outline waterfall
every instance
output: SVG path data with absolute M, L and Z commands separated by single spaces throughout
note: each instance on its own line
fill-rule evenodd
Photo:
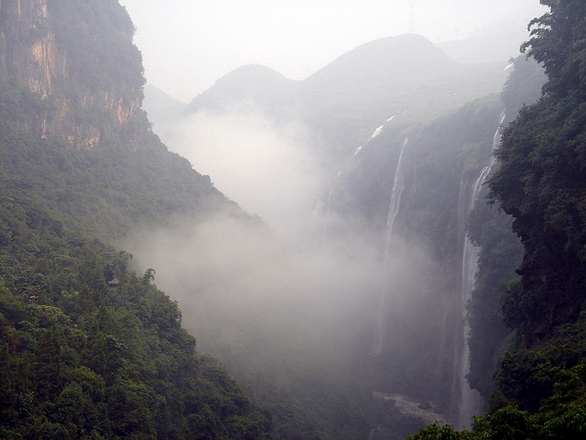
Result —
M 406 138 L 402 145 L 395 173 L 393 186 L 391 194 L 391 199 L 388 213 L 386 229 L 385 252 L 385 259 L 387 259 L 390 249 L 395 219 L 399 210 L 401 197 L 404 187 L 404 170 L 402 165 L 403 163 L 404 150 L 408 142 L 409 138 Z
M 395 172 L 388 213 L 386 228 L 384 256 L 385 263 L 388 264 L 390 250 L 392 243 L 394 223 L 399 210 L 401 197 L 404 187 L 404 176 L 403 161 L 404 151 L 409 139 L 406 138 L 401 147 L 400 153 Z M 388 280 L 384 284 L 380 294 L 378 311 L 376 321 L 374 352 L 377 356 L 381 354 L 385 335 L 386 300 L 389 283 Z
M 459 234 L 463 234 L 461 291 L 462 301 L 462 314 L 464 322 L 462 346 L 459 350 L 458 375 L 457 385 L 460 391 L 458 414 L 458 426 L 469 426 L 472 420 L 472 416 L 483 412 L 484 406 L 484 400 L 478 391 L 470 388 L 467 377 L 470 372 L 470 354 L 468 344 L 470 333 L 470 328 L 466 318 L 466 306 L 470 299 L 474 286 L 476 273 L 478 269 L 478 262 L 479 248 L 473 244 L 466 232 L 466 221 L 478 198 L 480 191 L 494 164 L 494 156 L 489 165 L 483 168 L 470 191 L 469 197 L 466 197 L 466 185 L 462 182 L 460 191 L 459 214 L 461 226 Z M 498 127 L 493 137 L 493 152 L 500 142 L 501 134 L 501 125 L 505 118 L 504 112 L 500 118 Z
M 458 426 L 469 426 L 473 415 L 482 413 L 484 408 L 484 400 L 478 391 L 471 389 L 467 379 L 470 369 L 470 363 L 469 348 L 467 342 L 469 338 L 470 328 L 466 318 L 466 306 L 471 297 L 478 265 L 477 263 L 479 248 L 475 246 L 465 232 L 465 223 L 464 225 L 464 240 L 462 252 L 462 269 L 461 284 L 462 314 L 464 321 L 463 333 L 458 355 L 459 359 L 457 363 L 459 369 L 457 382 L 460 392 L 458 411 Z M 479 176 L 472 186 L 466 206 L 464 220 L 474 207 L 481 188 L 490 170 L 490 166 L 486 166 L 482 170 Z M 465 189 L 462 193 L 466 193 Z

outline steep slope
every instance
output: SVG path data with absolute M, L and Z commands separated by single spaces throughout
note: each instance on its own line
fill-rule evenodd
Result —
M 393 119 L 382 126 L 378 134 L 361 148 L 338 176 L 330 195 L 328 211 L 346 218 L 361 217 L 360 227 L 376 233 L 382 257 L 387 262 L 384 268 L 390 275 L 380 291 L 381 307 L 375 322 L 375 356 L 369 366 L 376 391 L 389 394 L 400 393 L 422 401 L 431 401 L 446 420 L 457 424 L 461 391 L 464 384 L 459 374 L 458 347 L 464 347 L 462 289 L 463 255 L 466 218 L 466 205 L 472 194 L 472 188 L 482 169 L 489 163 L 493 136 L 497 126 L 501 103 L 495 95 L 466 105 L 426 124 L 418 124 L 404 129 L 404 121 Z M 407 267 L 399 274 L 393 254 L 402 259 L 415 249 L 422 249 L 426 258 L 418 258 L 416 267 Z
M 532 36 L 526 46 L 528 53 L 544 66 L 548 79 L 541 97 L 537 102 L 522 109 L 517 117 L 506 129 L 496 155 L 501 162 L 500 167 L 489 181 L 491 199 L 513 217 L 512 229 L 519 237 L 523 246 L 522 262 L 517 270 L 520 279 L 508 285 L 502 293 L 500 306 L 505 323 L 512 331 L 496 374 L 497 390 L 493 395 L 488 414 L 477 419 L 473 431 L 460 433 L 433 425 L 419 432 L 413 439 L 463 438 L 468 439 L 515 437 L 540 439 L 561 438 L 579 438 L 586 429 L 585 413 L 586 407 L 586 346 L 584 247 L 586 183 L 584 179 L 584 130 L 585 102 L 583 69 L 584 63 L 583 43 L 586 32 L 586 6 L 581 2 L 544 0 L 551 11 L 534 21 Z
M 468 104 L 428 123 L 409 126 L 399 116 L 383 124 L 343 167 L 328 195 L 327 212 L 349 220 L 345 228 L 325 232 L 346 235 L 353 226 L 374 233 L 385 259 L 389 260 L 388 273 L 394 273 L 391 257 L 396 249 L 424 247 L 433 263 L 410 271 L 421 270 L 419 287 L 407 284 L 401 286 L 414 303 L 406 306 L 407 300 L 397 300 L 397 293 L 390 274 L 389 286 L 381 290 L 382 303 L 388 304 L 376 321 L 379 334 L 376 350 L 379 354 L 373 368 L 377 377 L 377 391 L 389 394 L 400 392 L 434 402 L 448 421 L 457 424 L 462 389 L 466 384 L 456 353 L 468 343 L 471 348 L 472 369 L 467 379 L 487 400 L 495 387 L 492 377 L 497 367 L 502 343 L 509 333 L 503 323 L 498 306 L 501 288 L 516 277 L 514 269 L 520 258 L 520 241 L 510 230 L 511 218 L 484 203 L 487 190 L 480 187 L 477 202 L 471 201 L 474 187 L 491 161 L 490 154 L 498 135 L 500 112 L 506 109 L 512 120 L 523 103 L 530 103 L 536 99 L 544 79 L 542 68 L 521 58 L 515 62 L 501 100 L 495 95 Z M 477 274 L 476 287 L 467 311 L 463 302 L 466 235 L 471 236 L 475 244 L 482 246 L 479 258 L 480 270 Z M 465 340 L 462 318 L 467 312 L 473 339 Z M 404 340 L 409 340 L 409 349 L 403 348 Z M 470 215 L 471 204 L 476 206 Z M 406 270 L 403 279 L 409 276 Z
M 488 188 L 483 188 L 479 199 L 468 221 L 468 234 L 473 243 L 480 247 L 478 262 L 478 271 L 468 310 L 471 329 L 471 336 L 469 341 L 471 370 L 468 380 L 487 400 L 496 389 L 494 376 L 504 347 L 504 342 L 510 332 L 504 324 L 500 307 L 501 292 L 507 284 L 519 278 L 515 270 L 521 261 L 522 247 L 520 240 L 511 228 L 513 219 L 486 201 Z M 504 107 L 504 118 L 502 122 L 502 128 L 517 117 L 520 109 L 537 101 L 541 94 L 541 88 L 546 81 L 546 77 L 542 67 L 533 60 L 520 56 L 511 63 L 513 68 L 501 96 Z
M 212 360 L 195 354 L 195 339 L 181 327 L 181 314 L 176 303 L 152 284 L 155 271 L 149 268 L 141 278 L 130 269 L 132 255 L 113 247 L 130 229 L 140 224 L 162 223 L 173 214 L 189 214 L 194 220 L 221 211 L 247 222 L 248 217 L 214 188 L 209 179 L 193 171 L 188 161 L 168 151 L 151 131 L 141 105 L 143 81 L 140 54 L 132 43 L 133 23 L 117 1 L 3 0 L 0 4 L 0 369 L 0 438 L 97 438 L 265 438 L 270 420 L 255 409 L 228 375 Z
M 510 293 L 504 312 L 509 323 L 519 328 L 527 344 L 531 345 L 552 336 L 553 330 L 559 325 L 576 320 L 583 306 L 585 274 L 583 267 L 585 239 L 584 234 L 585 218 L 584 214 L 585 192 L 583 145 L 584 133 L 583 119 L 584 85 L 580 66 L 583 60 L 577 41 L 586 33 L 582 14 L 575 18 L 565 17 L 556 4 L 555 14 L 542 20 L 542 27 L 547 30 L 529 41 L 530 54 L 544 64 L 549 80 L 544 89 L 547 94 L 537 103 L 525 109 L 503 135 L 503 146 L 497 151 L 497 156 L 502 162 L 502 166 L 491 182 L 492 195 L 515 220 L 513 229 L 520 236 L 525 248 L 524 262 L 519 270 L 523 283 Z M 563 22 L 552 23 L 562 16 Z
M 496 155 L 503 163 L 490 182 L 491 196 L 514 218 L 513 230 L 521 239 L 524 251 L 522 262 L 518 270 L 522 280 L 510 286 L 503 294 L 502 307 L 505 323 L 517 332 L 515 344 L 502 360 L 498 378 L 500 389 L 506 398 L 528 411 L 545 413 L 553 408 L 549 405 L 541 405 L 547 400 L 555 402 L 557 393 L 570 393 L 572 405 L 583 409 L 583 400 L 578 400 L 584 388 L 583 373 L 586 360 L 584 353 L 584 289 L 586 276 L 584 272 L 585 218 L 583 209 L 586 192 L 584 177 L 584 80 L 582 69 L 584 58 L 582 43 L 586 30 L 586 13 L 584 5 L 566 1 L 546 3 L 552 11 L 535 22 L 533 37 L 527 44 L 529 54 L 544 65 L 548 80 L 543 89 L 544 94 L 537 103 L 524 108 L 503 134 L 503 142 Z M 562 388 L 556 382 L 565 380 L 575 374 L 574 381 Z M 565 421 L 561 424 L 568 429 L 583 429 L 583 425 L 569 427 Z
M 9 1 L 1 4 L 0 53 L 0 110 L 3 114 L 6 157 L 11 156 L 12 166 L 25 167 L 19 174 L 9 174 L 17 186 L 28 179 L 45 192 L 39 201 L 50 207 L 58 218 L 71 222 L 76 228 L 105 240 L 119 238 L 132 224 L 161 220 L 172 213 L 192 211 L 201 206 L 235 206 L 213 187 L 209 179 L 193 171 L 188 161 L 170 153 L 150 130 L 148 120 L 141 109 L 143 77 L 140 52 L 132 43 L 133 25 L 125 10 L 115 0 L 98 3 L 92 1 L 74 2 L 67 0 L 39 0 Z M 35 159 L 46 158 L 43 172 L 27 171 L 26 167 L 35 168 Z
M 20 95 L 35 106 L 35 111 L 24 115 L 18 115 L 19 123 L 37 136 L 58 138 L 78 147 L 94 147 L 99 143 L 103 130 L 128 122 L 140 106 L 144 81 L 140 53 L 132 43 L 134 29 L 130 18 L 115 0 L 109 0 L 97 6 L 91 2 L 78 3 L 70 0 L 36 0 L 14 1 L 3 1 L 0 10 L 2 29 L 0 36 L 0 69 L 2 85 L 5 93 L 10 90 L 13 95 L 7 97 L 18 100 Z

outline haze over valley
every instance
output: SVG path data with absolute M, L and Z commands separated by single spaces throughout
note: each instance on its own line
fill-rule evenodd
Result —
M 483 411 L 486 400 L 474 390 L 474 407 L 461 408 L 468 371 L 458 372 L 467 354 L 464 337 L 463 265 L 465 257 L 466 218 L 477 198 L 471 191 L 483 168 L 491 163 L 490 157 L 505 108 L 498 97 L 513 67 L 510 60 L 459 63 L 423 36 L 411 34 L 379 39 L 356 47 L 303 80 L 292 80 L 266 66 L 252 64 L 238 67 L 185 105 L 151 85 L 146 87 L 145 107 L 155 131 L 170 148 L 189 159 L 195 169 L 210 176 L 217 188 L 266 224 L 266 229 L 238 223 L 223 215 L 198 223 L 179 217 L 168 227 L 135 232 L 125 246 L 141 262 L 157 267 L 157 284 L 181 302 L 185 325 L 197 335 L 200 349 L 217 357 L 249 392 L 275 406 L 286 396 L 295 411 L 319 431 L 336 431 L 338 435 L 351 435 L 328 424 L 337 418 L 329 410 L 332 394 L 346 400 L 374 393 L 399 394 L 420 402 L 431 402 L 437 416 L 456 425 L 469 424 L 472 413 Z M 519 75 L 532 75 L 521 97 L 527 104 L 537 99 L 543 78 L 536 66 Z M 308 414 L 298 403 L 310 398 L 325 412 Z M 279 399 L 267 396 L 266 387 L 278 390 Z M 519 104 L 511 104 L 509 120 L 513 118 Z M 407 429 L 403 423 L 393 429 Z
M 579 1 L 414 1 L 216 2 L 108 0 L 0 0 L 0 375 L 0 438 L 70 439 L 426 439 L 535 438 L 575 438 L 584 428 L 586 330 L 584 316 L 586 201 L 582 45 L 586 29 L 586 7 Z

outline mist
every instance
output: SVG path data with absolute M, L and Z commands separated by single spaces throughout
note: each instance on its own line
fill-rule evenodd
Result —
M 385 254 L 378 234 L 366 227 L 366 221 L 358 216 L 341 218 L 328 209 L 326 196 L 332 183 L 329 173 L 311 153 L 313 136 L 307 127 L 295 120 L 270 120 L 249 103 L 242 103 L 221 113 L 201 112 L 177 123 L 167 141 L 200 172 L 211 175 L 216 187 L 254 216 L 247 220 L 223 212 L 199 223 L 188 217 L 176 217 L 168 227 L 135 231 L 125 248 L 132 252 L 141 270 L 153 266 L 156 271 L 156 284 L 180 304 L 184 325 L 197 337 L 199 351 L 216 356 L 235 376 L 286 368 L 316 376 L 343 374 L 352 358 L 375 356 L 377 335 L 383 314 L 401 315 L 403 324 L 417 314 L 434 271 L 432 262 L 423 248 L 396 238 Z M 418 336 L 403 333 L 400 343 L 407 348 Z
M 261 371 L 269 371 L 277 364 L 299 369 L 325 372 L 344 368 L 343 362 L 358 352 L 369 355 L 373 353 L 375 321 L 379 312 L 381 292 L 387 291 L 387 306 L 403 317 L 421 300 L 414 292 L 424 292 L 422 273 L 431 266 L 424 252 L 413 247 L 396 249 L 385 261 L 381 260 L 379 250 L 363 237 L 349 234 L 344 240 L 337 239 L 309 249 L 285 245 L 266 225 L 243 222 L 226 214 L 221 214 L 202 223 L 194 223 L 190 218 L 176 218 L 171 227 L 146 231 L 136 234 L 130 248 L 139 262 L 146 262 L 156 269 L 156 284 L 180 303 L 184 325 L 196 335 L 199 351 L 217 356 L 222 362 L 240 371 L 253 367 Z
M 293 119 L 280 120 L 270 119 L 252 102 L 241 102 L 231 106 L 220 114 L 212 112 L 199 112 L 177 121 L 171 129 L 171 135 L 164 140 L 177 152 L 188 159 L 197 171 L 210 176 L 216 188 L 235 201 L 246 211 L 259 216 L 278 232 L 281 238 L 289 241 L 299 239 L 299 234 L 311 227 L 309 214 L 314 208 L 317 200 L 323 191 L 327 174 L 320 164 L 320 160 L 312 153 L 310 132 L 302 123 Z

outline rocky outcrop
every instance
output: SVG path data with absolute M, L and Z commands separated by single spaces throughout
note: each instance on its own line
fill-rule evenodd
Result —
M 125 10 L 114 0 L 79 2 L 71 0 L 0 0 L 0 85 L 3 89 L 26 96 L 29 104 L 25 110 L 26 116 L 20 126 L 38 137 L 63 139 L 79 148 L 94 148 L 107 131 L 129 121 L 141 106 L 143 81 L 140 54 L 132 42 L 132 24 Z M 126 69 L 111 69 L 124 62 Z

